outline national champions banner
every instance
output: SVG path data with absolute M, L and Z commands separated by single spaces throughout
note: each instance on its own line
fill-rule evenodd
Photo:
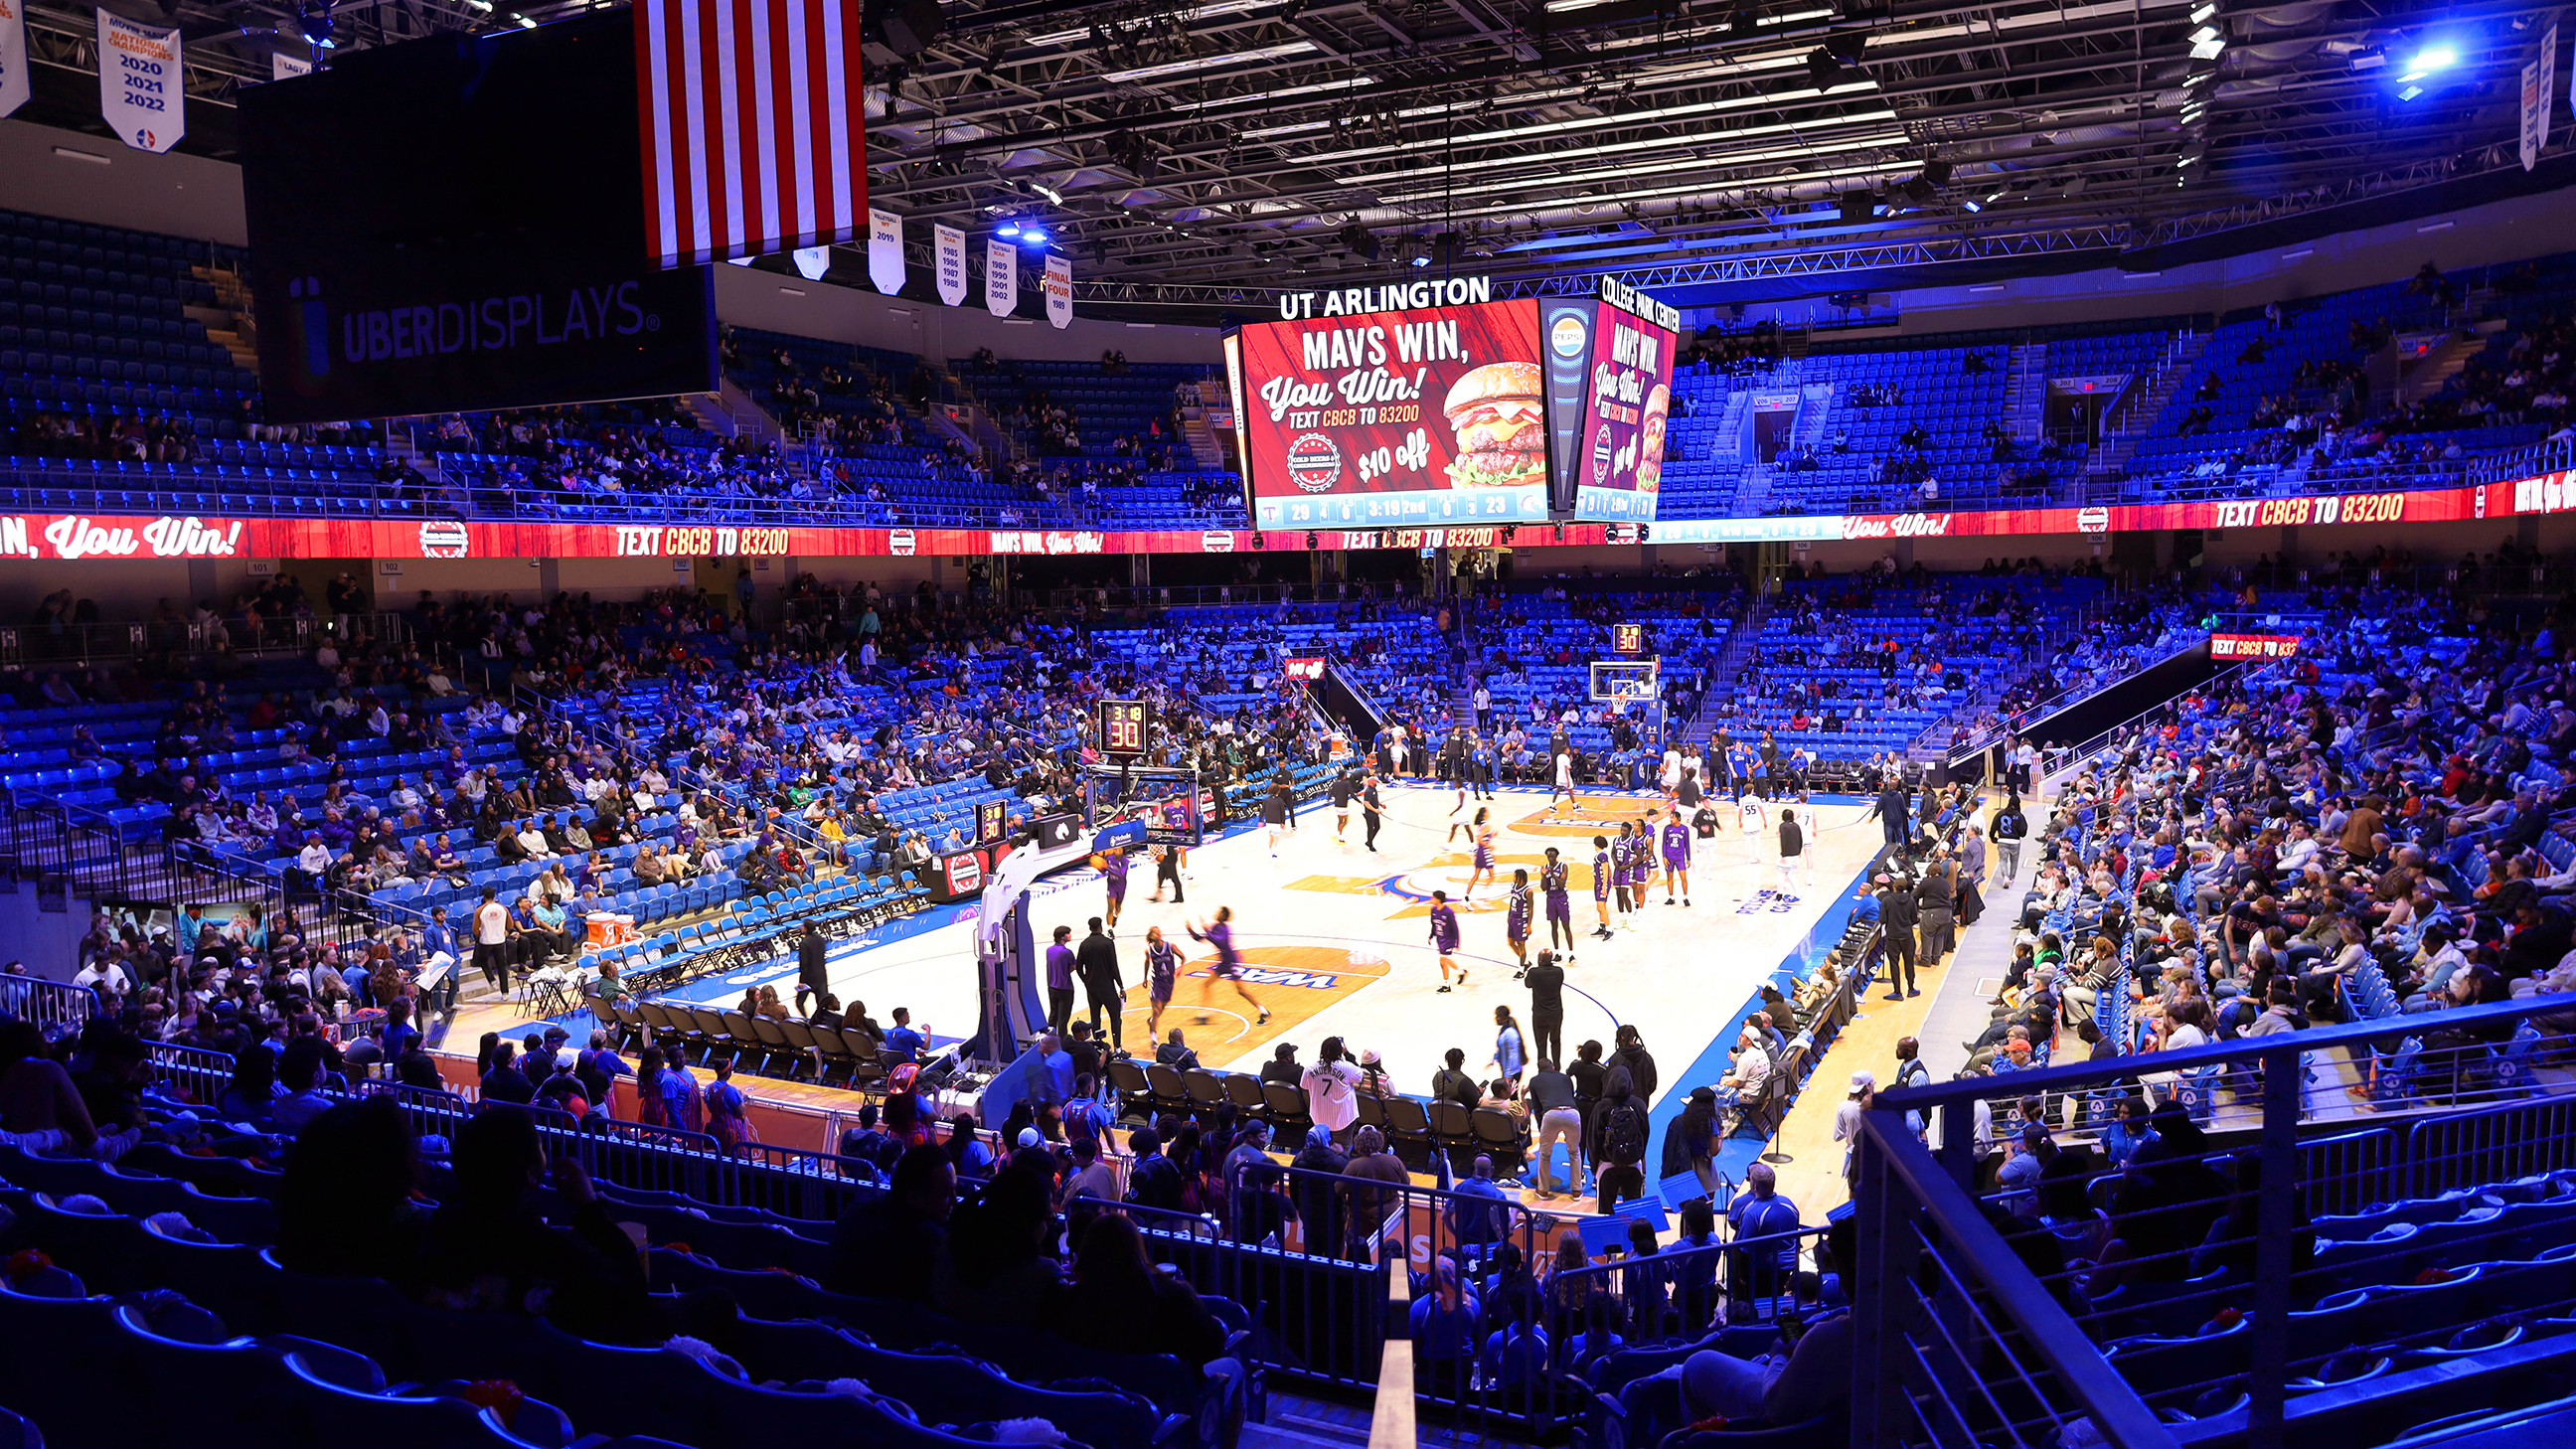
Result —
M 1047 318 L 1052 327 L 1065 329 L 1072 319 L 1070 260 L 1063 256 L 1050 254 L 1046 260 L 1043 285 Z
M 2525 66 L 2522 73 L 2521 118 L 2519 157 L 2522 169 L 2530 172 L 2549 140 L 2553 99 L 2558 32 L 2557 22 L 2553 21 L 2542 37 L 2537 59 Z
M 102 116 L 110 128 L 131 148 L 157 153 L 166 153 L 185 135 L 181 30 L 143 25 L 100 9 L 96 14 Z
M 960 229 L 934 224 L 934 268 L 937 293 L 944 304 L 952 307 L 962 305 L 966 298 L 968 289 L 967 265 L 964 234 Z
M 0 116 L 10 115 L 31 98 L 31 85 L 28 68 L 23 0 L 0 0 Z
M 872 285 L 883 295 L 899 295 L 905 280 L 906 269 L 902 243 L 901 217 L 872 207 L 869 215 L 868 270 Z
M 1017 248 L 1010 241 L 988 240 L 985 275 L 985 301 L 988 312 L 997 317 L 1007 317 L 1015 312 L 1018 299 L 1017 264 Z

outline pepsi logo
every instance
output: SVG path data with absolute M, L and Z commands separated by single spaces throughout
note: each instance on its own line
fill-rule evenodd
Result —
M 900 557 L 913 557 L 917 547 L 916 535 L 912 529 L 895 529 L 889 533 L 889 548 L 892 555 Z
M 419 525 L 418 540 L 423 557 L 431 559 L 458 559 L 466 556 L 470 548 L 470 534 L 464 522 L 453 520 L 429 520 Z
M 1313 493 L 1328 492 L 1340 483 L 1344 458 L 1337 444 L 1329 437 L 1316 433 L 1305 433 L 1292 440 L 1286 451 L 1286 461 L 1291 480 L 1302 491 Z
M 1560 358 L 1573 359 L 1581 355 L 1587 342 L 1587 331 L 1580 316 L 1570 312 L 1560 316 L 1551 327 L 1550 347 Z

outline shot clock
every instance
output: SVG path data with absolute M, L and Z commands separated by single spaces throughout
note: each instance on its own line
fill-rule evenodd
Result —
M 1144 755 L 1150 735 L 1151 707 L 1144 701 L 1103 699 L 1097 704 L 1099 735 L 1103 754 L 1112 758 L 1132 759 Z

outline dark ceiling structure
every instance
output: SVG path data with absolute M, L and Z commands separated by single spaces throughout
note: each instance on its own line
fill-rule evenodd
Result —
M 927 273 L 930 222 L 984 236 L 1006 223 L 1041 226 L 1075 262 L 1080 298 L 1143 317 L 1262 306 L 1274 290 L 1354 286 L 1434 272 L 1492 275 L 1502 290 L 1576 289 L 1604 270 L 1684 304 L 1732 296 L 1831 295 L 1886 282 L 2065 270 L 2190 249 L 2224 251 L 2224 233 L 2449 205 L 2467 182 L 2482 196 L 2567 184 L 2562 166 L 2524 172 L 2517 155 L 2521 77 L 2555 11 L 2514 3 L 2249 5 L 2240 0 L 2008 0 L 1978 6 L 1893 0 L 1124 0 L 1100 4 L 999 0 L 873 0 L 868 12 L 870 202 L 905 216 L 915 274 Z M 189 26 L 192 98 L 266 73 L 266 49 L 303 47 L 317 10 L 272 4 L 137 1 L 142 19 L 176 12 Z M 478 0 L 368 0 L 331 11 L 335 43 L 359 46 L 444 30 L 531 24 L 591 7 Z M 40 63 L 77 64 L 85 13 L 34 9 Z M 2575 128 L 2559 113 L 2551 159 Z

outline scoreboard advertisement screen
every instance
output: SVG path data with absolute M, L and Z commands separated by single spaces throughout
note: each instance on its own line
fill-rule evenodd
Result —
M 1670 399 L 1675 332 L 1605 302 L 1597 309 L 1583 409 L 1582 446 L 1574 458 L 1575 516 L 1585 521 L 1650 522 L 1655 518 Z
M 1106 756 L 1133 758 L 1145 752 L 1150 730 L 1150 706 L 1139 700 L 1101 700 L 1097 706 L 1101 750 Z
M 1677 315 L 1604 279 L 1604 298 L 1493 300 L 1486 278 L 1284 295 L 1281 321 L 1246 325 L 1223 339 L 1235 425 L 1258 528 L 1447 526 L 1577 519 L 1651 521 L 1659 473 Z
M 2293 656 L 2298 652 L 2303 636 L 2291 635 L 2235 633 L 2213 633 L 2211 637 L 2211 657 L 2215 660 L 2235 660 L 2285 658 Z

